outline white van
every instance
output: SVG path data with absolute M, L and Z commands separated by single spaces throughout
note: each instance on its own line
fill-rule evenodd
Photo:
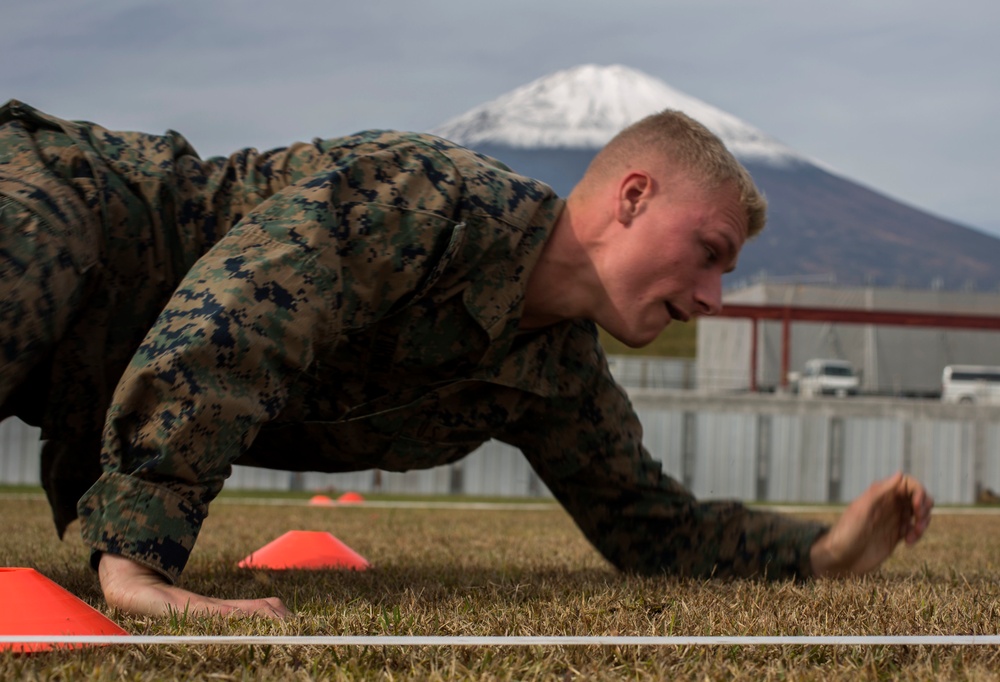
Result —
M 821 395 L 842 396 L 850 396 L 857 395 L 860 385 L 860 377 L 850 362 L 845 360 L 831 359 L 811 359 L 806 362 L 798 381 L 799 393 L 804 397 L 813 397 Z
M 942 401 L 952 403 L 1000 403 L 1000 367 L 996 366 L 972 365 L 949 365 L 944 368 L 942 375 Z

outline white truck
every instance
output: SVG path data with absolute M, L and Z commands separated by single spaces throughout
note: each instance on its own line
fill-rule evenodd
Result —
M 1000 403 L 1000 367 L 996 366 L 970 365 L 949 365 L 944 368 L 942 375 L 942 394 L 941 398 L 943 402 L 972 404 L 977 403 L 995 404 Z
M 860 387 L 860 376 L 850 361 L 835 359 L 817 359 L 809 359 L 805 364 L 798 381 L 799 394 L 804 397 L 831 396 L 843 397 L 857 395 Z

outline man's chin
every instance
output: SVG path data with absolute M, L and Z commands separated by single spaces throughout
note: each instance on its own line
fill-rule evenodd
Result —
M 629 326 L 624 318 L 613 319 L 611 324 L 605 325 L 595 320 L 608 334 L 627 347 L 634 349 L 640 349 L 654 342 L 672 321 L 671 317 L 665 314 L 661 316 L 657 315 L 654 319 L 636 320 L 637 324 Z
M 654 341 L 665 328 L 664 327 L 652 332 L 647 331 L 631 333 L 619 335 L 615 335 L 615 338 L 627 346 L 634 349 L 639 349 L 649 345 Z

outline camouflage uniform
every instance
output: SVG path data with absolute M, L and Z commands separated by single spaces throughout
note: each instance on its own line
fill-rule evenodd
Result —
M 697 575 L 808 576 L 808 549 L 823 527 L 749 510 L 736 503 L 697 503 L 641 446 L 641 427 L 625 394 L 611 378 L 592 323 L 576 320 L 529 332 L 518 330 L 526 283 L 564 204 L 545 185 L 513 174 L 499 163 L 430 136 L 373 131 L 335 141 L 337 162 L 276 193 L 245 215 L 188 273 L 141 344 L 115 391 L 104 434 L 105 473 L 80 501 L 83 538 L 95 552 L 114 552 L 156 569 L 172 581 L 182 572 L 208 509 L 235 462 L 324 471 L 424 468 L 456 461 L 492 436 L 519 448 L 593 544 L 615 565 L 626 570 Z
M 62 121 L 11 101 L 0 112 L 0 409 L 44 428 L 43 478 L 60 534 L 72 518 L 75 501 L 97 475 L 97 438 L 113 386 L 180 279 L 208 248 L 239 223 L 192 271 L 148 335 L 119 389 L 106 429 L 107 473 L 81 502 L 84 537 L 96 551 L 118 552 L 177 578 L 203 520 L 233 461 L 281 468 L 341 471 L 376 467 L 398 470 L 453 462 L 492 436 L 518 446 L 596 546 L 619 568 L 704 575 L 807 575 L 809 546 L 822 529 L 727 503 L 698 504 L 641 448 L 641 429 L 625 396 L 612 381 L 591 324 L 573 321 L 528 334 L 517 331 L 524 284 L 562 205 L 543 185 L 515 176 L 494 162 L 429 137 L 376 133 L 201 161 L 180 134 L 116 133 L 91 124 Z
M 43 429 L 42 479 L 60 536 L 76 515 L 77 500 L 100 475 L 100 436 L 114 387 L 142 339 L 178 283 L 194 262 L 251 208 L 281 188 L 336 161 L 336 142 L 319 140 L 261 154 L 249 148 L 227 158 L 201 160 L 183 137 L 172 131 L 162 136 L 109 131 L 93 124 L 64 121 L 13 100 L 0 108 L 0 419 L 15 415 Z

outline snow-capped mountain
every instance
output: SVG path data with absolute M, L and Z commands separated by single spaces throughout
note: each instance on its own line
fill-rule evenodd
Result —
M 660 80 L 624 66 L 605 67 L 586 65 L 554 73 L 511 91 L 435 128 L 432 132 L 503 161 L 517 172 L 545 181 L 564 197 L 582 176 L 596 152 L 619 130 L 646 115 L 668 108 L 682 110 L 714 131 L 744 164 L 769 200 L 768 227 L 742 250 L 738 271 L 728 279 L 729 284 L 763 275 L 787 281 L 823 281 L 859 285 L 957 288 L 991 288 L 1000 287 L 1000 239 L 911 207 L 828 170 L 730 114 L 676 90 Z
M 732 152 L 742 159 L 766 160 L 779 163 L 795 160 L 807 161 L 801 155 L 738 118 L 673 88 L 659 80 L 634 69 L 619 65 L 610 66 L 582 65 L 542 77 L 446 122 L 430 132 L 467 146 L 493 145 L 522 149 L 600 149 L 621 129 L 650 114 L 668 108 L 682 111 L 702 123 L 723 140 Z

